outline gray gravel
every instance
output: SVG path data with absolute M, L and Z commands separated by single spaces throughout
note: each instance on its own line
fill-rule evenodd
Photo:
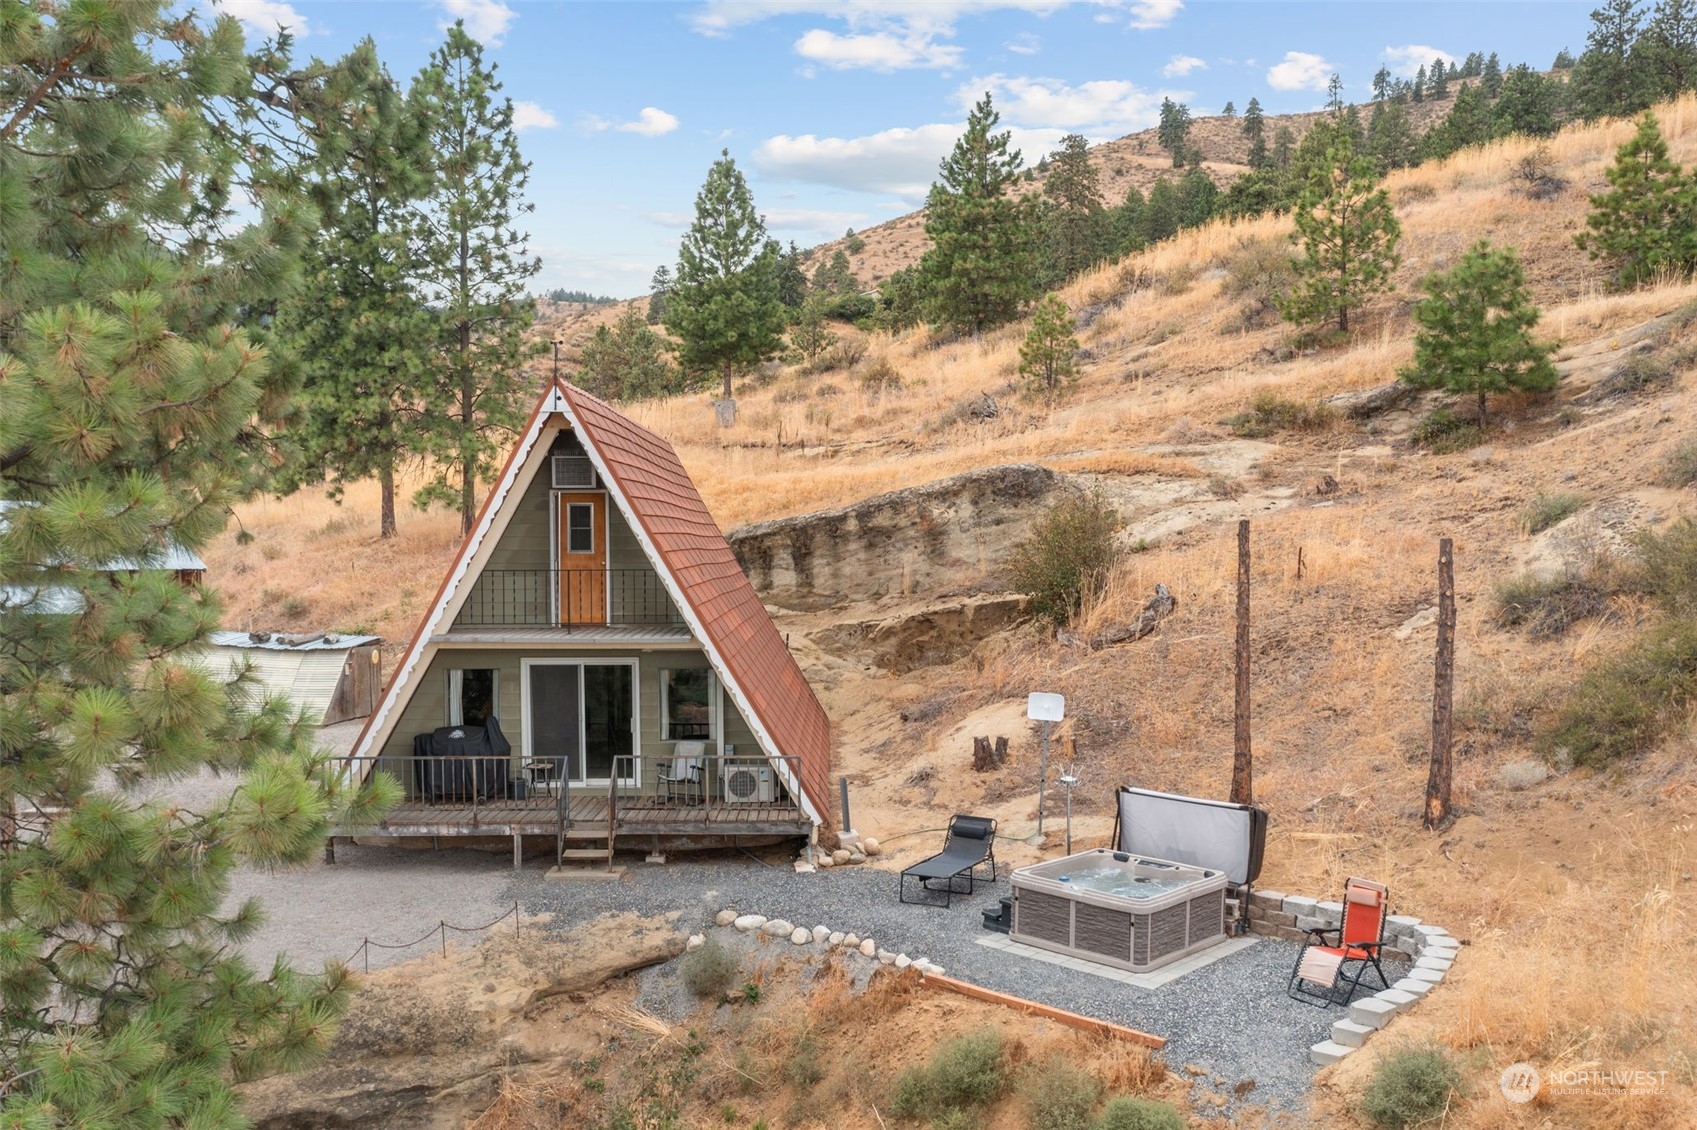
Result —
M 680 926 L 693 931 L 709 928 L 716 912 L 728 906 L 810 927 L 818 924 L 876 939 L 878 947 L 933 960 L 952 974 L 991 988 L 1167 1037 L 1165 1058 L 1172 1069 L 1202 1068 L 1197 1084 L 1226 1092 L 1243 1081 L 1255 1081 L 1242 1102 L 1298 1117 L 1314 1071 L 1307 1058 L 1309 1045 L 1327 1037 L 1331 1023 L 1343 1015 L 1342 1008 L 1321 1009 L 1289 1000 L 1283 989 L 1297 953 L 1296 944 L 1266 939 L 1155 990 L 1143 989 L 975 945 L 982 932 L 980 912 L 1009 891 L 1005 879 L 969 898 L 957 898 L 949 909 L 899 904 L 894 874 L 862 868 L 842 868 L 806 876 L 735 857 L 670 863 L 662 868 L 634 865 L 624 882 L 545 883 L 530 871 L 509 886 L 528 913 L 552 913 L 551 929 L 562 931 L 605 912 L 632 909 L 645 913 L 681 911 Z M 670 966 L 644 974 L 640 1000 L 659 1014 L 678 1019 L 691 1007 Z M 1227 1117 L 1235 1110 L 1235 1100 L 1219 1109 Z

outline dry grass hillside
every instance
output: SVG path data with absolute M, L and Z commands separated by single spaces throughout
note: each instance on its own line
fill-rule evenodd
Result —
M 1015 381 L 1021 325 L 978 339 L 878 338 L 852 367 L 817 374 L 785 369 L 741 388 L 738 426 L 714 431 L 706 395 L 638 405 L 632 414 L 673 441 L 722 527 L 828 507 L 976 467 L 1029 460 L 1097 482 L 1127 517 L 1125 560 L 1083 616 L 1085 628 L 1126 622 L 1160 581 L 1179 598 L 1179 610 L 1148 640 L 1095 652 L 1063 647 L 1033 626 L 992 638 L 964 661 L 892 675 L 810 638 L 858 609 L 787 616 L 784 627 L 832 715 L 861 830 L 887 837 L 937 824 L 946 812 L 982 809 L 1016 830 L 1035 817 L 1035 749 L 1021 716 L 1027 690 L 1064 691 L 1085 780 L 1077 805 L 1084 837 L 1108 831 L 1107 792 L 1120 782 L 1222 796 L 1230 769 L 1234 520 L 1253 518 L 1256 793 L 1274 819 L 1264 886 L 1329 895 L 1352 873 L 1388 881 L 1399 909 L 1446 925 L 1469 943 L 1455 974 L 1399 1031 L 1318 1077 L 1319 1124 L 1352 1127 L 1365 1074 L 1406 1035 L 1427 1035 L 1461 1054 L 1471 1087 L 1444 1122 L 1452 1128 L 1697 1126 L 1697 983 L 1692 911 L 1697 789 L 1690 736 L 1606 773 L 1534 765 L 1528 732 L 1588 662 L 1619 649 L 1649 613 L 1626 596 L 1566 635 L 1541 639 L 1495 626 L 1493 589 L 1534 562 L 1577 558 L 1690 509 L 1690 492 L 1661 485 L 1672 449 L 1697 435 L 1691 352 L 1697 325 L 1663 321 L 1658 338 L 1683 367 L 1663 386 L 1611 395 L 1596 382 L 1647 322 L 1697 302 L 1693 284 L 1612 296 L 1572 239 L 1629 124 L 1573 127 L 1546 144 L 1568 187 L 1553 199 L 1529 199 L 1512 172 L 1532 143 L 1509 141 L 1389 178 L 1405 238 L 1394 292 L 1371 305 L 1346 343 L 1315 352 L 1294 348 L 1291 329 L 1226 293 L 1245 248 L 1286 238 L 1288 219 L 1212 225 L 1072 283 L 1063 294 L 1080 318 L 1085 371 L 1076 385 L 1052 401 L 1022 396 Z M 1481 237 L 1519 249 L 1568 379 L 1546 399 L 1500 398 L 1487 446 L 1439 456 L 1409 443 L 1410 413 L 1364 422 L 1335 417 L 1250 442 L 1221 424 L 1265 392 L 1297 405 L 1390 382 L 1411 354 L 1408 302 L 1420 278 Z M 404 515 L 399 543 L 377 543 L 369 500 L 356 494 L 341 513 L 310 497 L 258 503 L 241 512 L 253 544 L 225 540 L 208 556 L 238 624 L 272 627 L 286 601 L 300 626 L 363 627 L 402 638 L 431 594 L 455 542 L 449 517 Z M 1455 538 L 1459 610 L 1457 824 L 1439 836 L 1418 828 L 1429 727 L 1433 630 L 1416 616 L 1434 602 L 1436 540 Z M 1560 1098 L 1516 1108 L 1499 1095 L 1497 1072 L 1519 1059 L 1550 1067 L 1668 1071 L 1665 1094 Z M 1580 512 L 1546 534 L 1523 534 L 1522 513 L 1535 496 L 1556 490 L 1581 496 Z M 1675 159 L 1697 164 L 1697 98 L 1662 110 Z M 1013 737 L 1009 768 L 981 776 L 969 772 L 971 735 Z M 964 409 L 987 392 L 1004 410 L 982 423 Z

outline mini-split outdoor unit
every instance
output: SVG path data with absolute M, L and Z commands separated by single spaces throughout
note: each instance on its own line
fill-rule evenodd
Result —
M 557 489 L 593 489 L 596 484 L 596 474 L 593 465 L 587 455 L 556 455 L 551 458 L 552 488 Z
M 767 764 L 752 762 L 721 763 L 721 779 L 723 796 L 728 803 L 773 803 L 776 799 L 776 785 L 771 767 Z

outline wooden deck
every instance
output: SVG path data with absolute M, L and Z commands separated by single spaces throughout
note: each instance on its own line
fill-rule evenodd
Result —
M 519 800 L 497 800 L 478 804 L 405 801 L 393 807 L 377 826 L 339 829 L 337 834 L 367 836 L 482 836 L 557 835 L 560 830 L 555 797 L 545 796 Z M 659 797 L 619 798 L 614 835 L 808 835 L 812 823 L 799 807 L 792 804 L 744 804 L 715 801 L 705 804 L 670 803 Z M 570 818 L 565 838 L 605 840 L 608 834 L 608 798 L 604 795 L 575 795 L 570 798 Z

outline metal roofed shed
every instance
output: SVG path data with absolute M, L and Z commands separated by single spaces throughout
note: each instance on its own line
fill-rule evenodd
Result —
M 211 657 L 232 664 L 249 661 L 268 692 L 287 696 L 321 726 L 369 716 L 380 694 L 382 683 L 381 637 L 364 635 L 253 633 L 241 631 L 218 631 L 211 633 Z

